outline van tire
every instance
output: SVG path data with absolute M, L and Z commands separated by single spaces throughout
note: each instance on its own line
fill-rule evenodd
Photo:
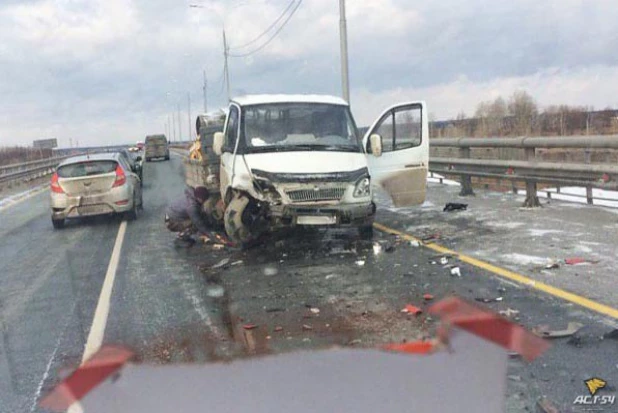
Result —
M 138 202 L 135 196 L 134 197 L 133 202 L 133 206 L 131 210 L 125 213 L 126 219 L 129 221 L 134 221 L 137 219 L 138 215 L 138 209 L 139 207 Z
M 364 225 L 366 226 L 362 226 L 358 227 L 358 231 L 361 239 L 365 240 L 369 240 L 373 238 L 373 226 L 371 225 Z
M 247 207 L 250 205 L 250 199 L 245 195 L 239 194 L 235 194 L 229 204 L 228 204 L 224 214 L 224 222 L 225 230 L 229 238 L 235 243 L 245 246 L 251 243 L 255 239 L 254 235 L 243 221 L 243 216 Z

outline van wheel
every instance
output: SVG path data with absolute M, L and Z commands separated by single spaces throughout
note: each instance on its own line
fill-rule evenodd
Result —
M 369 240 L 373 238 L 373 226 L 371 225 L 366 225 L 358 228 L 358 231 L 361 239 L 365 240 Z
M 165 157 L 164 160 L 169 161 L 170 160 L 170 156 L 169 155 Z
M 204 203 L 202 208 L 205 213 L 216 222 L 219 224 L 224 224 L 224 217 L 225 211 L 219 207 L 220 200 L 221 202 L 220 198 L 217 194 L 217 196 L 212 196 L 206 201 Z
M 249 225 L 251 218 L 251 205 L 250 200 L 247 196 L 236 194 L 232 199 L 225 210 L 224 217 L 224 224 L 227 235 L 234 242 L 242 246 L 246 246 L 256 239 L 256 234 L 252 234 Z
M 63 219 L 53 219 L 52 217 L 52 224 L 54 229 L 60 229 L 64 228 L 65 220 Z

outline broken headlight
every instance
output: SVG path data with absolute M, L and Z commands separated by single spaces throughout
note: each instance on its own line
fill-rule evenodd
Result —
M 365 177 L 358 181 L 355 188 L 353 196 L 356 198 L 365 197 L 370 196 L 370 181 L 369 177 Z
M 281 196 L 274 186 L 270 181 L 263 179 L 255 179 L 253 183 L 254 189 L 258 192 L 262 194 L 267 198 L 273 201 L 280 200 Z

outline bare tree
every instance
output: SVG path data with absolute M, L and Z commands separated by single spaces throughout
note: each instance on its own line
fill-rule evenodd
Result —
M 519 135 L 529 135 L 532 129 L 535 124 L 538 113 L 537 105 L 534 99 L 525 91 L 517 91 L 509 98 L 508 107 L 508 114 L 513 117 L 514 123 L 514 132 Z

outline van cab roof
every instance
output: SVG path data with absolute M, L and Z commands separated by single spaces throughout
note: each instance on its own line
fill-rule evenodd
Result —
M 339 97 L 328 95 L 306 94 L 260 94 L 258 95 L 248 95 L 232 98 L 231 101 L 241 106 L 255 105 L 260 104 L 291 103 L 314 103 L 340 105 L 349 106 L 346 101 Z

